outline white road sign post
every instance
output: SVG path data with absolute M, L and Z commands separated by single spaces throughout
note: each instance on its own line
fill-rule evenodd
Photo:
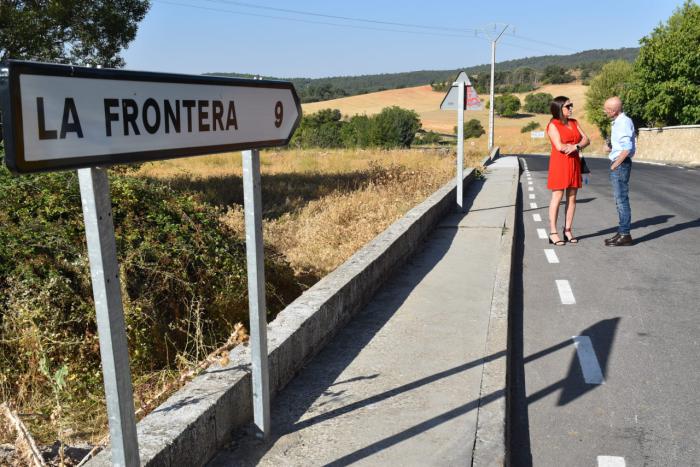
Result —
M 457 110 L 457 155 L 456 192 L 457 204 L 461 212 L 463 209 L 463 181 L 464 147 L 464 110 L 481 110 L 482 104 L 476 92 L 471 85 L 469 78 L 463 70 L 457 77 L 440 105 L 441 110 Z
M 261 189 L 260 160 L 258 150 L 250 150 L 242 152 L 242 159 L 244 194 L 244 211 L 245 223 L 250 326 L 252 377 L 252 386 L 254 413 L 254 423 L 256 427 L 256 436 L 267 438 L 270 432 L 270 408 L 267 333 L 263 240 L 262 236 L 262 212 Z
M 127 343 L 120 289 L 108 180 L 104 166 L 238 150 L 243 150 L 244 186 L 251 334 L 253 353 L 253 392 L 256 424 L 264 436 L 270 431 L 264 267 L 262 236 L 259 158 L 258 148 L 287 145 L 301 118 L 300 102 L 292 84 L 288 82 L 139 72 L 10 61 L 8 79 L 0 84 L 7 166 L 17 174 L 72 169 L 78 169 L 99 335 L 112 448 L 112 461 L 114 465 L 137 466 L 139 461 Z

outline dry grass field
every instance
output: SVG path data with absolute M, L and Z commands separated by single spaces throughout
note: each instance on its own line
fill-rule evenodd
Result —
M 338 108 L 343 115 L 365 114 L 370 115 L 380 112 L 382 108 L 394 105 L 414 110 L 419 114 L 424 129 L 445 133 L 452 133 L 456 123 L 456 111 L 443 111 L 438 108 L 445 93 L 432 91 L 429 85 L 416 87 L 390 90 L 320 102 L 303 104 L 304 113 L 312 113 L 325 108 Z M 535 115 L 522 113 L 516 118 L 495 118 L 495 144 L 499 146 L 507 153 L 538 153 L 549 152 L 549 142 L 545 139 L 531 139 L 530 134 L 520 132 L 521 128 L 531 121 L 538 121 L 543 130 L 551 117 L 547 115 Z M 603 141 L 597 129 L 586 120 L 584 110 L 585 94 L 587 87 L 577 82 L 565 84 L 544 86 L 533 92 L 546 92 L 555 96 L 564 95 L 570 98 L 575 105 L 575 115 L 585 131 L 593 141 L 592 152 L 598 152 L 602 150 Z M 488 132 L 488 109 L 465 112 L 465 120 L 477 118 Z M 488 135 L 484 135 L 478 139 L 469 141 L 466 147 L 475 150 L 485 152 L 488 144 Z M 516 94 L 523 104 L 527 93 Z M 489 95 L 482 96 L 485 103 Z
M 455 175 L 455 154 L 445 148 L 421 150 L 304 150 L 262 151 L 261 156 L 262 189 L 265 242 L 288 260 L 302 282 L 309 285 L 337 267 L 368 241 Z M 166 181 L 177 189 L 198 192 L 208 201 L 218 205 L 227 211 L 221 219 L 243 235 L 241 160 L 240 153 L 234 153 L 165 161 L 143 165 L 137 175 Z M 468 152 L 464 160 L 467 167 L 477 167 L 484 153 Z

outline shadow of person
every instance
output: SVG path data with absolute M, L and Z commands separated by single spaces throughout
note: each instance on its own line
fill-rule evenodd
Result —
M 662 224 L 668 222 L 668 220 L 674 217 L 674 215 L 659 215 L 636 221 L 631 223 L 631 229 L 633 230 L 645 227 Z M 578 235 L 579 240 L 601 236 L 605 236 L 613 234 L 619 231 L 617 227 L 606 228 L 597 232 L 588 234 Z M 635 244 L 639 242 L 639 240 L 635 240 Z
M 690 221 L 677 224 L 660 229 L 649 233 L 634 240 L 636 244 L 641 243 L 659 238 L 666 235 L 677 232 L 687 229 L 692 228 L 696 228 L 700 227 L 700 218 Z

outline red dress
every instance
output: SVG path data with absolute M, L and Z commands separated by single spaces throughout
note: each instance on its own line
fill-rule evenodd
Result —
M 551 190 L 563 190 L 569 188 L 581 188 L 582 182 L 579 151 L 575 151 L 568 155 L 557 150 L 553 143 L 550 155 L 547 188 Z M 559 119 L 552 119 L 548 125 L 546 130 L 548 133 L 549 125 L 554 125 L 558 131 L 562 144 L 577 144 L 582 140 L 582 136 L 578 129 L 577 121 L 573 119 L 568 119 L 568 125 L 563 125 Z

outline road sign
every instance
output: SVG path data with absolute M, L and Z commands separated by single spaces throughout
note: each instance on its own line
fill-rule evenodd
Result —
M 108 165 L 284 145 L 288 143 L 301 118 L 300 102 L 291 82 L 170 74 L 89 68 L 16 61 L 9 61 L 9 77 L 3 97 L 7 165 L 12 171 L 22 173 Z
M 463 107 L 464 110 L 483 110 L 483 105 L 475 90 L 472 86 L 470 81 L 466 73 L 461 71 L 455 81 L 443 100 L 440 107 L 441 110 L 456 110 L 459 100 L 457 83 L 463 82 L 465 86 L 465 95 Z
M 269 436 L 270 430 L 269 386 L 262 234 L 259 148 L 284 145 L 288 143 L 301 118 L 300 102 L 292 84 L 288 82 L 180 75 L 86 68 L 17 61 L 9 61 L 9 79 L 0 80 L 0 102 L 4 111 L 6 163 L 13 172 L 22 173 L 78 168 L 97 320 L 114 465 L 136 466 L 140 464 L 127 345 L 108 178 L 103 165 L 163 159 L 243 149 L 243 173 L 251 332 L 254 421 L 262 436 Z
M 532 139 L 543 138 L 545 137 L 545 132 L 543 131 L 531 131 L 531 137 Z

